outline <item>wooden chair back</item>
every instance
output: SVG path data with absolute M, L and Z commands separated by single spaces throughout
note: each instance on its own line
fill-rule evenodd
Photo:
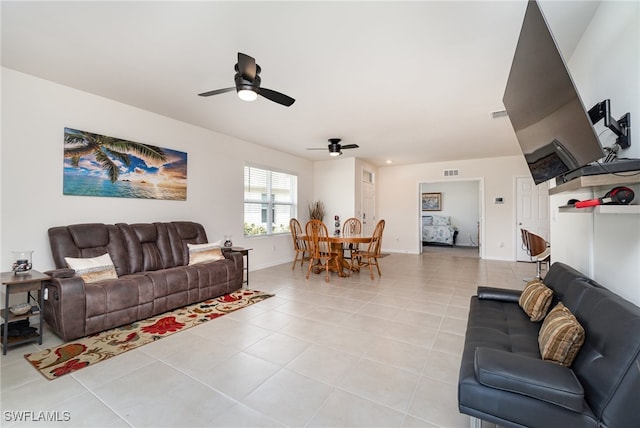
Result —
M 361 234 L 362 228 L 362 222 L 357 218 L 353 217 L 347 219 L 343 224 L 342 232 L 342 236 L 351 236 Z
M 309 260 L 308 247 L 306 241 L 302 238 L 303 232 L 300 223 L 296 218 L 292 218 L 289 223 L 291 235 L 292 235 L 294 249 L 296 253 L 294 259 L 292 266 L 293 270 L 300 256 L 300 266 L 302 267 L 305 260 Z
M 291 218 L 289 225 L 293 241 L 294 249 L 299 250 L 307 248 L 305 247 L 301 248 L 301 244 L 304 245 L 304 241 L 298 237 L 303 234 L 300 222 L 295 218 Z
M 385 220 L 379 220 L 374 229 L 373 234 L 373 238 L 370 244 L 369 243 L 369 248 L 367 252 L 375 256 L 376 258 L 380 256 L 382 237 L 385 225 Z
M 307 242 L 310 244 L 310 258 L 317 259 L 329 257 L 331 253 L 330 248 L 330 244 L 328 240 L 328 230 L 325 224 L 321 220 L 313 219 L 306 223 L 305 229 L 308 240 Z

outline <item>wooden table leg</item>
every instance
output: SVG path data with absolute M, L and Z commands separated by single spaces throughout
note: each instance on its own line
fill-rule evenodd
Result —
M 343 257 L 343 251 L 341 243 L 332 243 L 332 251 L 335 251 L 337 254 L 336 262 L 338 268 L 337 271 L 340 277 L 348 277 L 350 274 L 350 265 L 348 261 Z

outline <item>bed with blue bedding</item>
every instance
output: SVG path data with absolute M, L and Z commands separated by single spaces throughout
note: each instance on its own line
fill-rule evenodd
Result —
M 423 245 L 445 245 L 454 246 L 458 232 L 456 227 L 451 225 L 451 221 L 449 216 L 433 215 L 422 215 L 422 239 Z

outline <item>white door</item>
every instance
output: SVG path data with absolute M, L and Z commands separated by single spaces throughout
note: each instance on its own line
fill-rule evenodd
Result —
M 375 212 L 375 185 L 373 173 L 366 171 L 363 171 L 362 184 L 362 205 L 361 203 L 362 211 L 362 233 L 366 235 L 372 235 L 376 223 Z
M 516 196 L 517 200 L 516 229 L 517 242 L 516 249 L 517 252 L 516 257 L 516 261 L 531 261 L 522 241 L 521 230 L 523 228 L 541 236 L 549 242 L 550 221 L 549 220 L 549 202 L 548 185 L 547 181 L 536 186 L 532 178 L 526 177 L 518 177 L 516 180 Z

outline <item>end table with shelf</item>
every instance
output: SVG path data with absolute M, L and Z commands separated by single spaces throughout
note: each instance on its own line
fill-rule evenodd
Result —
M 242 284 L 248 288 L 249 284 L 249 252 L 253 248 L 248 248 L 232 246 L 233 247 L 222 247 L 222 251 L 229 251 L 240 252 L 245 258 L 243 277 L 243 281 Z
M 44 301 L 44 281 L 49 280 L 50 276 L 34 270 L 25 273 L 17 274 L 13 272 L 1 272 L 1 282 L 5 289 L 5 300 L 4 308 L 0 310 L 0 314 L 3 318 L 2 339 L 2 347 L 3 355 L 6 355 L 7 349 L 13 346 L 37 341 L 39 345 L 42 344 L 43 324 L 43 318 L 42 313 Z M 25 334 L 27 335 L 9 337 L 9 324 L 16 321 L 27 320 L 33 316 L 39 316 L 39 324 L 36 332 Z M 23 293 L 27 293 L 27 303 L 33 304 L 31 310 L 23 315 L 15 315 L 10 310 L 10 295 L 18 293 Z

